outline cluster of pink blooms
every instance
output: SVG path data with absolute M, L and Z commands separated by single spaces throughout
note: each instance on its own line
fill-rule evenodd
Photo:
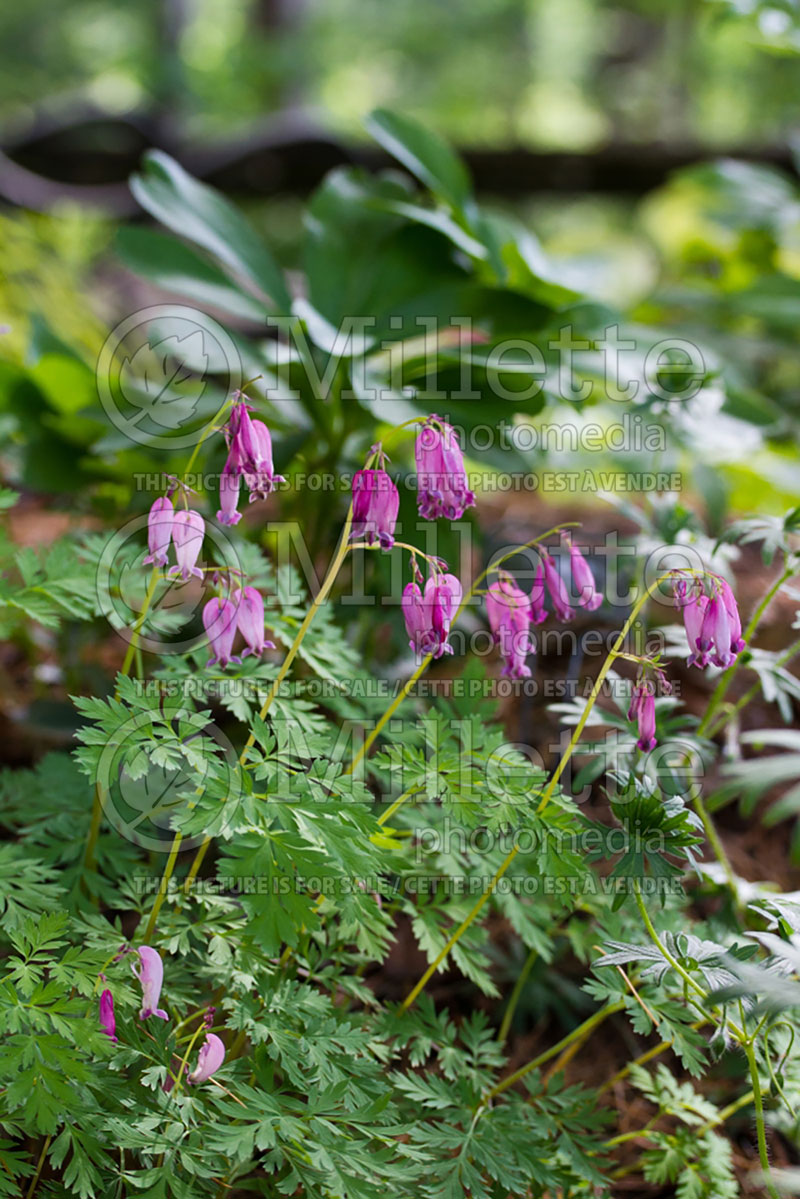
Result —
M 709 573 L 689 579 L 679 578 L 674 585 L 675 605 L 681 610 L 690 652 L 687 663 L 703 668 L 710 664 L 719 668 L 728 668 L 745 646 L 737 603 L 729 584 L 717 575 Z M 649 751 L 655 748 L 655 681 L 640 676 L 635 683 L 627 718 L 637 722 L 638 737 L 637 744 L 640 749 Z M 661 671 L 655 670 L 662 680 L 662 690 L 669 692 L 670 688 Z
M 402 599 L 402 608 L 406 629 L 410 638 L 409 644 L 419 660 L 430 654 L 436 659 L 453 652 L 448 640 L 452 622 L 461 604 L 462 590 L 460 582 L 454 575 L 435 569 L 421 587 L 422 577 L 414 561 L 415 580 L 404 587 Z
M 690 651 L 689 664 L 704 668 L 708 663 L 720 668 L 728 668 L 745 646 L 737 604 L 729 584 L 717 575 L 706 575 L 688 580 L 680 579 L 675 586 L 675 601 L 682 613 Z
M 461 449 L 454 428 L 437 416 L 431 415 L 422 426 L 415 441 L 415 458 L 417 469 L 417 496 L 419 513 L 424 519 L 433 520 L 443 516 L 449 519 L 460 519 L 467 508 L 475 505 L 475 495 L 469 488 Z M 370 449 L 370 460 L 377 459 L 378 467 L 367 467 L 355 473 L 352 489 L 353 496 L 352 539 L 365 539 L 370 546 L 376 542 L 384 549 L 392 549 L 399 506 L 399 494 L 395 484 L 385 469 L 385 456 L 379 444 Z
M 229 663 L 238 663 L 249 654 L 260 656 L 266 648 L 275 649 L 275 643 L 265 638 L 264 600 L 259 591 L 251 586 L 246 586 L 233 592 L 229 598 L 214 597 L 205 604 L 202 614 L 203 625 L 211 647 L 212 655 L 208 662 L 209 666 L 217 664 L 224 670 Z M 241 633 L 247 644 L 240 656 L 233 656 L 232 650 L 237 631 Z
M 240 398 L 233 405 L 224 433 L 228 450 L 228 454 L 220 480 L 220 508 L 216 516 L 222 525 L 233 526 L 241 519 L 238 504 L 242 479 L 249 491 L 249 502 L 264 499 L 274 490 L 277 483 L 285 481 L 283 477 L 274 473 L 271 436 L 268 428 L 263 422 L 251 419 L 249 406 Z
M 491 629 L 504 662 L 503 675 L 514 678 L 530 678 L 531 670 L 526 664 L 526 657 L 535 650 L 535 642 L 529 626 L 542 624 L 547 619 L 546 593 L 549 597 L 555 617 L 564 622 L 572 621 L 574 613 L 569 591 L 551 554 L 543 547 L 537 547 L 539 559 L 530 596 L 521 590 L 507 572 L 500 570 L 496 581 L 491 584 L 486 595 L 487 613 Z M 603 598 L 596 588 L 591 569 L 580 551 L 572 542 L 568 534 L 562 532 L 562 540 L 568 551 L 573 586 L 577 605 L 593 611 L 601 604 Z
M 144 564 L 153 564 L 160 567 L 167 566 L 170 545 L 174 545 L 176 562 L 167 572 L 170 577 L 179 577 L 185 581 L 193 576 L 202 578 L 202 572 L 196 565 L 202 546 L 205 530 L 205 522 L 199 513 L 191 509 L 175 512 L 170 496 L 157 498 L 151 507 L 148 519 L 148 554 L 143 560 Z
M 152 1016 L 165 1020 L 169 1019 L 167 1012 L 158 1006 L 163 982 L 163 963 L 158 952 L 150 946 L 141 946 L 135 950 L 123 949 L 116 960 L 130 953 L 138 954 L 138 962 L 132 962 L 132 971 L 139 981 L 142 989 L 142 1002 L 138 1018 L 143 1021 Z M 197 1067 L 188 1074 L 188 1081 L 194 1085 L 208 1080 L 221 1066 L 225 1057 L 224 1042 L 215 1034 L 207 1030 L 204 1042 L 199 1050 Z M 110 989 L 105 989 L 100 996 L 99 1007 L 100 1026 L 112 1042 L 118 1043 L 113 995 Z M 206 1023 L 208 1029 L 208 1013 Z

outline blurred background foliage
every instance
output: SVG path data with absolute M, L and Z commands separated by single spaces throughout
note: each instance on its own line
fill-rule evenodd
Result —
M 41 113 L 57 114 L 75 102 L 89 102 L 108 112 L 158 111 L 198 135 L 227 139 L 268 115 L 301 106 L 323 116 L 325 123 L 348 137 L 363 138 L 362 115 L 375 106 L 399 107 L 461 144 L 589 149 L 616 141 L 648 142 L 692 141 L 710 148 L 785 141 L 795 121 L 800 69 L 796 0 L 445 0 L 226 0 L 75 0 L 33 0 L 3 7 L 0 19 L 0 114 L 8 129 L 20 133 Z
M 378 0 L 143 0 L 135 6 L 103 0 L 62 5 L 33 0 L 0 12 L 0 111 L 10 143 L 86 104 L 111 114 L 142 114 L 199 145 L 227 144 L 251 130 L 295 117 L 354 142 L 369 140 L 363 117 L 375 103 L 393 107 L 464 147 L 555 149 L 602 153 L 605 147 L 639 143 L 650 152 L 687 145 L 708 161 L 676 171 L 662 186 L 639 198 L 613 193 L 486 198 L 490 207 L 536 235 L 549 264 L 548 278 L 580 295 L 601 316 L 653 342 L 666 335 L 688 336 L 702 348 L 710 373 L 697 401 L 669 417 L 675 448 L 657 468 L 683 469 L 694 500 L 718 529 L 726 514 L 760 510 L 778 515 L 800 500 L 796 455 L 798 416 L 797 328 L 800 311 L 800 195 L 796 175 L 735 159 L 736 148 L 792 147 L 800 68 L 799 5 L 793 0 L 486 0 L 383 3 Z M 96 394 L 93 369 L 107 330 L 129 312 L 170 295 L 125 249 L 115 221 L 83 204 L 58 201 L 46 213 L 0 210 L 0 318 L 10 329 L 0 340 L 0 429 L 6 438 L 5 473 L 12 485 L 73 495 L 71 502 L 110 513 L 144 501 L 130 490 L 133 470 L 180 468 L 140 447 L 128 452 L 110 446 Z M 301 291 L 311 217 L 304 198 L 281 194 L 245 202 L 251 224 Z M 433 251 L 446 275 L 453 260 L 445 236 L 416 235 L 419 262 Z M 534 420 L 562 420 L 565 414 L 553 396 Z M 309 211 L 333 212 L 323 184 Z M 545 455 L 533 452 L 525 462 L 533 471 L 546 465 Z M 602 468 L 596 454 L 570 466 Z M 492 332 L 509 332 L 495 313 Z M 583 307 L 584 332 L 594 324 Z

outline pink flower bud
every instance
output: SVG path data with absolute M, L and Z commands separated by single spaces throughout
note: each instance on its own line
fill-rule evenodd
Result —
M 535 649 L 529 629 L 532 617 L 530 598 L 514 584 L 510 576 L 503 575 L 487 589 L 486 601 L 489 623 L 504 660 L 503 675 L 514 678 L 530 677 L 531 671 L 525 662 L 526 656 Z
M 655 699 L 653 683 L 640 679 L 634 686 L 628 713 L 628 720 L 636 719 L 638 732 L 637 746 L 643 751 L 648 752 L 655 748 L 657 742 L 655 736 L 656 723 L 655 712 Z
M 103 1030 L 112 1042 L 116 1043 L 118 1039 L 115 1032 L 116 1028 L 113 995 L 109 989 L 105 989 L 101 994 L 99 1004 L 99 1019 Z
M 202 579 L 203 573 L 195 564 L 202 548 L 205 526 L 202 516 L 194 510 L 181 510 L 174 517 L 172 532 L 178 566 L 171 567 L 168 573 L 171 577 L 178 576 L 185 581 L 193 575 Z
M 139 958 L 139 969 L 132 963 L 133 972 L 139 980 L 142 988 L 142 1006 L 139 1014 L 141 1021 L 152 1015 L 165 1020 L 169 1018 L 166 1012 L 157 1006 L 159 1001 L 163 980 L 163 964 L 159 953 L 154 949 L 148 946 L 140 946 L 136 951 Z
M 240 476 L 223 470 L 220 479 L 219 493 L 220 501 L 220 507 L 217 513 L 217 520 L 222 524 L 229 527 L 234 526 L 240 521 L 242 515 L 238 511 L 238 504 L 240 489 Z
M 245 482 L 251 493 L 249 499 L 250 503 L 266 498 L 275 488 L 275 483 L 285 481 L 283 476 L 277 475 L 274 471 L 271 436 L 268 428 L 262 421 L 250 421 L 253 445 L 253 455 L 244 474 Z
M 212 655 L 207 664 L 209 666 L 219 664 L 224 670 L 230 662 L 239 662 L 240 658 L 232 656 L 232 649 L 237 629 L 238 615 L 236 604 L 230 600 L 224 600 L 215 596 L 205 604 L 202 613 L 203 625 L 211 647 Z
M 423 519 L 435 519 L 442 516 L 452 519 L 461 519 L 466 508 L 475 505 L 475 495 L 469 488 L 461 449 L 453 427 L 435 417 L 441 427 L 426 423 L 420 430 L 415 443 L 415 457 L 417 472 L 418 509 Z
M 545 590 L 544 569 L 540 558 L 535 575 L 530 598 L 532 624 L 539 625 L 546 620 L 548 614 L 545 605 Z
M 262 596 L 256 588 L 249 586 L 233 593 L 232 601 L 237 610 L 237 625 L 248 646 L 243 652 L 242 657 L 252 654 L 260 656 L 266 648 L 275 648 L 274 642 L 265 639 L 264 616 L 264 604 Z
M 394 533 L 399 507 L 399 493 L 389 474 L 384 469 L 361 469 L 354 474 L 352 487 L 353 499 L 353 514 L 351 539 L 365 539 L 371 546 L 377 539 L 382 549 L 390 549 L 394 543 Z
M 148 518 L 148 545 L 149 553 L 143 560 L 143 564 L 154 564 L 162 567 L 166 565 L 169 547 L 172 536 L 173 524 L 175 516 L 171 500 L 166 495 L 156 499 L 151 506 Z
M 572 542 L 571 537 L 567 534 L 562 534 L 563 539 L 569 550 L 573 581 L 579 595 L 578 604 L 590 611 L 596 610 L 602 603 L 603 597 L 596 589 L 593 573 L 579 549 Z
M 459 580 L 451 574 L 433 575 L 426 581 L 424 595 L 417 583 L 410 583 L 403 589 L 402 608 L 407 631 L 411 640 L 409 644 L 419 659 L 429 654 L 436 658 L 453 652 L 448 640 L 451 623 L 461 602 L 462 590 Z
M 222 1066 L 225 1056 L 225 1047 L 223 1042 L 216 1034 L 209 1032 L 206 1037 L 199 1051 L 197 1068 L 188 1075 L 188 1082 L 192 1084 L 198 1084 L 207 1080 Z
M 573 619 L 574 613 L 570 605 L 569 597 L 565 586 L 554 560 L 547 551 L 541 550 L 544 575 L 556 618 L 567 623 Z

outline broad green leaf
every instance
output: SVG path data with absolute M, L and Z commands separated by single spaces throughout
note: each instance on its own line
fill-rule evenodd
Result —
M 185 296 L 203 305 L 218 309 L 238 318 L 263 323 L 266 308 L 248 294 L 233 286 L 223 272 L 185 244 L 170 236 L 157 231 L 130 226 L 119 230 L 116 242 L 117 253 L 125 265 L 139 276 L 149 280 L 165 290 Z
M 247 280 L 280 311 L 289 311 L 291 300 L 284 278 L 268 249 L 238 210 L 213 189 L 193 178 L 177 162 L 161 151 L 151 151 L 145 156 L 143 172 L 131 178 L 131 190 L 140 204 L 166 226 L 209 252 L 233 275 Z
M 469 177 L 465 166 L 448 144 L 437 135 L 411 118 L 383 109 L 376 109 L 367 118 L 365 123 L 368 130 L 381 145 L 433 192 L 457 209 L 463 209 L 469 201 L 471 191 Z

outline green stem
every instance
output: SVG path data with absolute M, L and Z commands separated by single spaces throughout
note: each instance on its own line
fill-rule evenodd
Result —
M 182 840 L 182 834 L 176 833 L 157 894 L 143 936 L 144 943 L 148 944 L 153 933 L 158 916 L 167 894 L 168 884 L 172 876 Z
M 703 999 L 707 999 L 707 993 L 684 968 L 670 952 L 662 942 L 651 920 L 642 896 L 638 882 L 635 882 L 634 893 L 638 908 L 648 934 L 664 958 L 691 989 Z
M 422 661 L 406 682 L 403 687 L 389 707 L 383 714 L 370 733 L 365 739 L 361 747 L 344 773 L 349 774 L 353 773 L 361 761 L 369 752 L 372 746 L 384 727 L 407 697 L 432 660 L 433 656 L 429 654 Z
M 159 577 L 159 568 L 153 567 L 141 612 L 134 625 L 120 672 L 123 676 L 127 676 L 135 653 L 138 647 L 139 635 L 149 611 Z
M 379 826 L 384 826 L 400 807 L 405 803 L 407 799 L 419 792 L 422 788 L 416 784 L 400 795 L 379 818 L 377 822 Z
M 740 899 L 734 871 L 715 826 L 714 822 L 704 803 L 699 791 L 692 799 L 693 805 L 703 824 L 704 829 L 717 861 L 722 867 L 735 905 L 738 910 L 741 906 Z
M 752 1041 L 748 1040 L 743 1043 L 743 1047 L 748 1063 L 752 1085 L 756 1122 L 758 1150 L 765 1188 L 772 1199 L 781 1199 L 772 1179 L 766 1136 L 762 1093 L 754 1047 Z
M 709 727 L 711 720 L 726 694 L 732 680 L 741 663 L 741 655 L 737 655 L 734 661 L 721 676 L 712 694 L 706 711 L 697 729 L 697 736 L 703 736 Z M 771 601 L 783 585 L 796 571 L 794 567 L 786 567 L 780 577 L 768 590 L 755 610 L 743 634 L 743 638 L 746 642 L 750 641 L 758 626 L 763 615 Z
M 498 1039 L 500 1043 L 504 1043 L 508 1035 L 514 1015 L 523 991 L 525 983 L 539 955 L 535 948 L 530 950 L 517 979 L 508 1002 L 498 1033 Z
M 619 1000 L 605 1005 L 554 1045 L 494 1086 L 485 1096 L 483 1102 L 486 1103 L 504 1092 L 529 1073 L 558 1055 L 575 1041 L 587 1037 L 599 1025 L 612 1015 L 625 1009 L 626 1000 Z
M 234 401 L 227 397 L 212 419 L 204 428 L 195 446 L 184 470 L 183 478 L 185 479 L 192 469 L 202 446 L 207 438 L 215 428 L 225 411 Z
M 34 1194 L 42 1171 L 46 1154 L 53 1136 L 49 1135 L 44 1140 L 34 1175 L 32 1179 L 26 1195 L 26 1199 L 33 1199 Z

